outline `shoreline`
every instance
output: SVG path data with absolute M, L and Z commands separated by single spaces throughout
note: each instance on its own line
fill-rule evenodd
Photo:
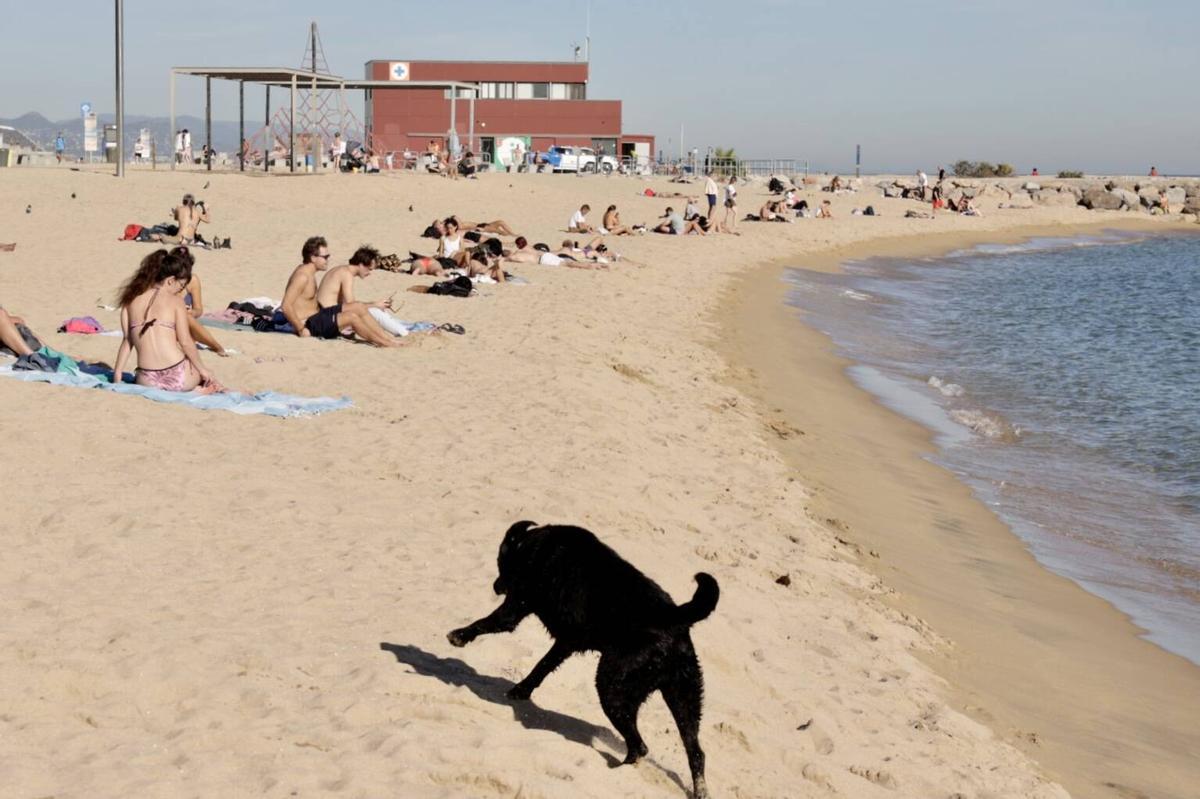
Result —
M 1153 229 L 1150 225 L 1092 224 L 1029 226 L 1010 230 L 873 239 L 811 255 L 761 264 L 737 277 L 719 316 L 724 336 L 717 348 L 731 364 L 748 368 L 748 376 L 731 375 L 731 383 L 757 401 L 762 415 L 783 418 L 805 434 L 772 442 L 813 492 L 807 515 L 831 528 L 865 567 L 897 591 L 889 599 L 897 609 L 919 616 L 951 641 L 923 659 L 948 681 L 950 701 L 1039 763 L 1046 773 L 1077 796 L 1145 796 L 1185 798 L 1200 775 L 1193 758 L 1200 745 L 1193 723 L 1200 711 L 1200 667 L 1140 637 L 1141 629 L 1111 604 L 1037 562 L 1021 540 L 956 477 L 931 461 L 934 433 L 887 408 L 850 378 L 845 369 L 853 363 L 835 353 L 833 343 L 786 304 L 786 267 L 833 272 L 845 261 L 883 255 L 893 258 L 931 256 L 982 243 L 1013 243 L 1040 236 L 1080 235 L 1107 229 Z

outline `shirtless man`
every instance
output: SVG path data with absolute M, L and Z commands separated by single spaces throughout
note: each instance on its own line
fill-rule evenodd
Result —
M 367 278 L 376 267 L 380 254 L 377 249 L 364 245 L 354 252 L 348 264 L 328 270 L 321 279 L 316 297 L 318 305 L 323 308 L 340 305 L 344 313 L 360 310 L 369 312 L 371 308 L 392 310 L 392 299 L 367 303 L 354 300 L 354 278 Z
M 328 269 L 330 255 L 327 243 L 323 237 L 315 236 L 305 242 L 302 249 L 303 263 L 296 268 L 289 279 L 282 304 L 283 313 L 299 337 L 315 337 L 325 339 L 337 339 L 343 328 L 350 327 L 357 336 L 372 344 L 382 347 L 400 346 L 398 342 L 386 333 L 370 315 L 365 305 L 358 303 L 345 310 L 339 304 L 323 307 L 318 303 L 317 273 Z

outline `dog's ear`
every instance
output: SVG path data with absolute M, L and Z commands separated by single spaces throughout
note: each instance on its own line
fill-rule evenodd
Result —
M 503 539 L 500 550 L 502 558 L 508 552 L 518 546 L 528 533 L 532 529 L 536 527 L 538 523 L 525 520 L 513 524 L 507 531 Z
M 506 538 L 510 537 L 517 538 L 521 537 L 531 529 L 539 525 L 535 522 L 526 520 L 524 521 L 519 521 L 510 526 L 506 534 Z

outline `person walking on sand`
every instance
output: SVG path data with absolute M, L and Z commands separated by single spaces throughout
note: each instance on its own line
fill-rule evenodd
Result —
M 346 142 L 342 140 L 340 133 L 336 131 L 330 149 L 332 165 L 335 172 L 340 172 L 343 158 L 346 152 Z
M 65 150 L 65 140 L 61 131 L 59 131 L 54 143 L 55 154 L 57 163 L 61 163 L 62 162 Z
M 330 254 L 326 240 L 319 235 L 307 239 L 302 248 L 302 264 L 296 267 L 289 279 L 281 306 L 284 316 L 294 329 L 298 337 L 307 338 L 335 339 L 340 337 L 342 329 L 349 328 L 359 337 L 375 346 L 384 347 L 401 346 L 370 315 L 365 306 L 356 304 L 344 310 L 340 303 L 321 308 L 317 298 L 318 288 L 317 273 L 328 269 Z
M 736 175 L 730 175 L 729 180 L 725 188 L 725 214 L 722 226 L 730 233 L 736 232 L 737 211 L 736 196 L 737 198 L 736 179 Z
M 177 130 L 175 133 L 174 146 L 174 156 L 176 164 L 181 164 L 183 159 L 183 134 L 182 130 Z
M 918 186 L 920 194 L 920 198 L 923 202 L 927 197 L 927 193 L 929 182 L 928 176 L 922 170 L 918 170 L 917 174 Z
M 192 139 L 189 129 L 183 129 L 181 134 L 182 138 L 181 142 L 182 150 L 183 163 L 191 165 L 194 161 L 194 156 L 192 148 Z

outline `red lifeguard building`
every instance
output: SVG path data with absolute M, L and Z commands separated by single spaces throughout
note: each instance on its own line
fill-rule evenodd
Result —
M 409 81 L 418 85 L 406 91 L 367 89 L 365 125 L 376 150 L 425 150 L 432 139 L 445 145 L 453 128 L 462 146 L 503 163 L 513 150 L 544 151 L 555 144 L 589 147 L 600 153 L 649 161 L 654 152 L 654 136 L 622 133 L 622 101 L 588 99 L 588 62 L 487 62 L 372 60 L 366 63 L 365 76 L 368 81 Z M 477 84 L 478 89 L 454 89 L 419 87 L 422 82 L 452 81 Z M 452 113 L 451 103 L 459 103 Z

